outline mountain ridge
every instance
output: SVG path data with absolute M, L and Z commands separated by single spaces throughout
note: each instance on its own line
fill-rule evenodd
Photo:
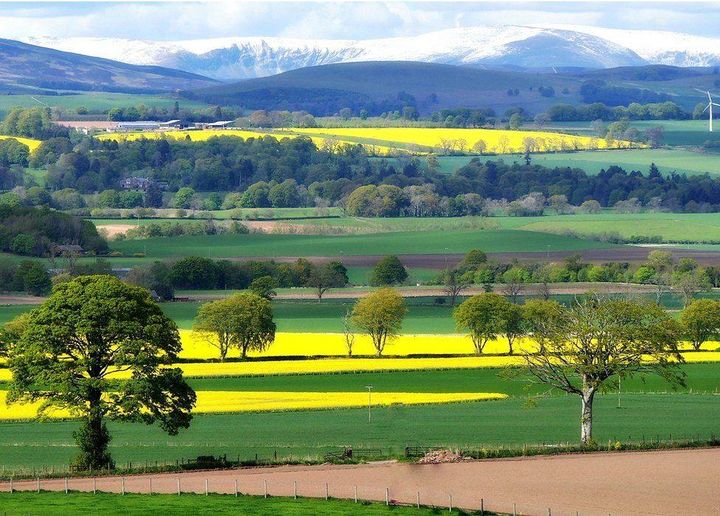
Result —
M 63 50 L 91 52 L 96 55 L 143 65 L 155 64 L 187 71 L 225 81 L 262 77 L 309 66 L 362 61 L 408 61 L 488 67 L 561 68 L 608 68 L 649 64 L 669 64 L 679 66 L 720 66 L 720 41 L 685 34 L 656 31 L 633 31 L 580 26 L 561 26 L 504 25 L 492 27 L 465 27 L 441 30 L 415 36 L 365 40 L 334 40 L 248 37 L 218 38 L 158 42 L 99 38 L 25 38 L 29 42 Z

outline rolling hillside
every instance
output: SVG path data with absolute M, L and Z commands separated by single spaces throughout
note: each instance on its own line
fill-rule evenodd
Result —
M 116 61 L 60 51 L 0 38 L 0 94 L 31 93 L 51 93 L 58 90 L 83 91 L 98 91 L 128 93 L 151 93 L 204 87 L 213 84 L 214 80 L 191 73 L 157 66 L 144 66 L 132 65 Z
M 194 92 L 199 99 L 214 103 L 241 105 L 250 109 L 274 109 L 307 110 L 319 115 L 330 114 L 345 106 L 363 107 L 385 103 L 389 109 L 397 109 L 394 103 L 401 92 L 414 96 L 421 110 L 425 112 L 443 108 L 478 106 L 491 106 L 497 109 L 520 105 L 534 110 L 559 101 L 541 95 L 536 89 L 541 86 L 552 86 L 558 93 L 566 86 L 571 93 L 563 98 L 570 102 L 579 101 L 577 94 L 582 80 L 576 77 L 511 71 L 488 70 L 452 65 L 397 61 L 393 62 L 367 62 L 335 64 L 303 68 L 268 77 L 249 80 L 206 88 Z M 506 91 L 511 88 L 520 90 L 518 96 L 508 96 Z
M 273 109 L 306 110 L 317 115 L 333 114 L 343 107 L 368 108 L 377 112 L 397 109 L 403 105 L 407 94 L 413 97 L 420 111 L 425 113 L 444 108 L 467 107 L 491 107 L 501 113 L 508 108 L 520 106 L 531 112 L 539 112 L 554 104 L 563 103 L 577 104 L 584 100 L 580 94 L 581 85 L 587 80 L 602 80 L 611 85 L 637 89 L 645 89 L 661 94 L 663 99 L 672 99 L 689 110 L 703 98 L 694 88 L 712 88 L 717 77 L 710 68 L 682 68 L 659 65 L 554 73 L 543 73 L 536 71 L 479 69 L 475 67 L 403 61 L 376 61 L 312 66 L 271 76 L 204 88 L 191 93 L 190 97 L 211 103 L 237 105 L 252 109 Z M 552 86 L 554 94 L 546 97 L 538 90 Z

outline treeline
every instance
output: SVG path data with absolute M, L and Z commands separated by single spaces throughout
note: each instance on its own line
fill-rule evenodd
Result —
M 171 263 L 159 262 L 132 269 L 126 278 L 128 282 L 142 286 L 156 293 L 160 298 L 168 300 L 173 298 L 175 289 L 205 290 L 226 289 L 249 289 L 267 298 L 274 297 L 276 288 L 309 287 L 315 289 L 319 299 L 327 289 L 345 287 L 348 283 L 347 269 L 339 262 L 330 262 L 323 264 L 314 264 L 302 258 L 293 263 L 277 263 L 273 261 L 260 261 L 234 262 L 227 260 L 214 260 L 202 257 L 187 257 Z
M 632 102 L 626 107 L 621 105 L 613 107 L 601 102 L 580 105 L 564 104 L 556 104 L 547 109 L 545 114 L 550 121 L 593 121 L 597 120 L 608 121 L 633 120 L 680 120 L 693 118 L 693 114 L 684 110 L 678 105 L 670 100 L 659 103 L 640 103 Z
M 214 137 L 204 142 L 149 140 L 125 142 L 85 140 L 72 148 L 64 138 L 53 138 L 43 143 L 30 160 L 36 165 L 46 164 L 48 171 L 46 185 L 53 193 L 38 187 L 17 190 L 0 198 L 0 204 L 47 205 L 64 209 L 77 209 L 88 203 L 92 207 L 127 208 L 168 206 L 185 209 L 250 208 L 328 206 L 350 206 L 350 212 L 367 216 L 440 215 L 454 216 L 475 213 L 540 214 L 548 206 L 537 204 L 532 196 L 564 196 L 567 203 L 577 207 L 588 201 L 596 201 L 603 207 L 611 207 L 620 202 L 633 201 L 621 209 L 634 210 L 638 205 L 673 211 L 717 211 L 720 207 L 720 180 L 704 175 L 661 174 L 653 164 L 646 173 L 612 166 L 593 176 L 578 168 L 562 167 L 549 168 L 533 164 L 531 150 L 520 163 L 476 158 L 451 174 L 441 173 L 437 157 L 400 157 L 386 160 L 370 159 L 361 146 L 343 146 L 333 152 L 317 148 L 307 137 L 294 139 Z M 123 179 L 139 177 L 149 180 L 145 190 L 123 188 Z M 622 122 L 615 122 L 605 130 L 624 133 L 629 131 Z M 92 199 L 79 194 L 102 192 Z M 176 193 L 171 197 L 163 195 L 163 189 Z M 214 192 L 203 198 L 195 192 Z M 230 192 L 223 200 L 217 191 Z M 381 190 L 366 187 L 387 185 Z
M 601 79 L 595 79 L 584 82 L 581 86 L 580 94 L 584 102 L 589 103 L 599 102 L 611 106 L 624 106 L 634 103 L 652 103 L 663 102 L 673 99 L 670 95 L 642 88 L 611 85 Z
M 18 136 L 36 139 L 45 139 L 58 136 L 69 137 L 69 129 L 54 124 L 52 120 L 52 113 L 50 108 L 27 108 L 17 107 L 10 110 L 0 125 L 0 134 Z
M 81 247 L 84 252 L 99 254 L 106 253 L 108 249 L 107 243 L 101 238 L 92 222 L 83 219 L 46 208 L 34 208 L 0 205 L 0 251 L 29 256 L 47 256 L 53 254 L 58 246 L 77 245 Z

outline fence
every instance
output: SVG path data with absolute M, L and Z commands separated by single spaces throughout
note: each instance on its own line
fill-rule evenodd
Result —
M 180 475 L 144 475 L 121 477 L 104 477 L 37 479 L 20 481 L 9 480 L 0 485 L 0 492 L 12 493 L 23 492 L 59 492 L 71 495 L 75 492 L 117 494 L 178 495 L 226 495 L 238 497 L 250 495 L 263 497 L 310 498 L 322 500 L 343 499 L 357 503 L 376 502 L 391 506 L 410 506 L 440 509 L 450 512 L 473 511 L 483 515 L 487 512 L 517 515 L 524 514 L 540 514 L 552 516 L 553 512 L 578 515 L 583 511 L 559 503 L 552 507 L 537 503 L 500 501 L 462 492 L 455 493 L 440 489 L 411 489 L 400 487 L 389 487 L 327 482 L 314 483 L 300 480 L 304 477 L 300 472 L 295 480 L 242 479 L 228 472 L 224 476 L 196 473 L 184 473 Z
M 584 452 L 707 447 L 720 446 L 720 437 L 714 434 L 708 436 L 694 435 L 643 435 L 613 435 L 611 439 L 591 448 L 568 442 L 549 442 L 529 443 L 507 446 L 488 445 L 458 446 L 439 445 L 429 446 L 406 446 L 402 448 L 367 448 L 350 446 L 328 451 L 314 456 L 284 455 L 275 450 L 267 456 L 257 452 L 249 456 L 228 453 L 215 456 L 210 455 L 164 460 L 129 461 L 117 464 L 115 471 L 110 469 L 86 473 L 74 471 L 69 465 L 55 465 L 31 468 L 9 468 L 0 465 L 0 481 L 28 478 L 54 478 L 73 475 L 86 475 L 107 476 L 123 474 L 134 474 L 221 469 L 255 466 L 316 464 L 324 462 L 341 463 L 403 458 L 416 459 L 434 450 L 457 449 L 462 455 L 476 459 L 497 458 Z

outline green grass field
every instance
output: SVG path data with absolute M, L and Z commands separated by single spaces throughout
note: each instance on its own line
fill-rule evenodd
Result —
M 580 403 L 573 395 L 543 398 L 531 409 L 523 397 L 514 397 L 507 400 L 412 407 L 397 405 L 373 410 L 371 423 L 367 419 L 367 409 L 348 409 L 195 416 L 190 428 L 174 437 L 167 436 L 158 427 L 139 424 L 112 423 L 108 425 L 113 436 L 111 451 L 119 463 L 133 462 L 137 464 L 160 462 L 213 454 L 250 459 L 257 453 L 259 458 L 270 459 L 276 450 L 279 457 L 320 459 L 325 452 L 349 445 L 355 448 L 381 448 L 384 453 L 400 454 L 406 445 L 443 446 L 467 448 L 517 446 L 527 443 L 577 442 L 579 438 L 578 416 Z M 595 435 L 598 442 L 642 440 L 642 436 L 680 439 L 698 435 L 707 438 L 717 430 L 720 408 L 716 394 L 622 394 L 621 409 L 617 409 L 617 395 L 609 394 L 596 398 Z M 23 467 L 66 466 L 76 452 L 71 434 L 78 426 L 77 421 L 0 423 L 0 453 L 6 468 Z
M 655 163 L 662 174 L 669 174 L 674 172 L 694 175 L 707 173 L 713 176 L 720 175 L 720 154 L 680 149 L 629 149 L 627 150 L 589 151 L 558 153 L 536 154 L 532 155 L 532 163 L 551 168 L 567 166 L 584 169 L 589 175 L 597 174 L 602 170 L 614 165 L 620 166 L 627 171 L 637 170 L 645 174 L 649 171 L 651 164 Z M 439 156 L 440 171 L 449 174 L 466 165 L 474 157 L 470 156 Z M 523 155 L 513 155 L 504 157 L 490 156 L 480 156 L 481 161 L 502 159 L 506 163 L 523 162 Z
M 12 494 L 0 493 L 0 504 L 5 514 L 22 514 L 65 515 L 69 514 L 140 515 L 159 513 L 166 515 L 209 514 L 227 514 L 262 515 L 279 514 L 292 516 L 339 515 L 379 515 L 390 514 L 413 515 L 438 514 L 434 509 L 399 506 L 388 507 L 379 503 L 368 503 L 356 504 L 350 501 L 332 499 L 324 500 L 305 498 L 294 499 L 279 497 L 264 498 L 259 496 L 203 495 L 192 494 L 176 495 L 145 495 L 127 494 L 123 496 L 116 494 L 100 493 L 96 494 L 73 492 L 69 494 L 44 492 L 39 493 L 17 492 Z
M 305 256 L 381 255 L 396 254 L 439 254 L 464 253 L 474 248 L 480 248 L 487 252 L 506 252 L 574 250 L 612 247 L 612 245 L 569 237 L 521 231 L 491 230 L 487 231 L 459 231 L 455 232 L 437 231 L 425 232 L 421 239 L 416 232 L 404 232 L 361 235 L 343 235 L 339 236 L 268 234 L 194 236 L 121 241 L 113 243 L 112 248 L 130 257 L 135 253 L 145 253 L 145 260 L 170 258 L 184 256 L 202 256 L 214 258 Z
M 623 214 L 606 211 L 602 213 L 590 215 L 586 214 L 535 217 L 500 217 L 491 219 L 498 223 L 501 228 L 527 231 L 552 232 L 573 231 L 579 234 L 596 234 L 608 232 L 616 232 L 627 238 L 634 236 L 660 236 L 665 241 L 720 241 L 720 213 L 649 213 Z
M 26 107 L 36 107 L 43 104 L 68 110 L 74 110 L 78 107 L 85 107 L 91 111 L 104 111 L 116 107 L 127 107 L 132 105 L 143 104 L 149 107 L 167 108 L 172 110 L 176 99 L 168 95 L 140 94 L 130 94 L 98 92 L 94 93 L 83 93 L 67 95 L 0 95 L 0 112 L 6 112 L 15 106 Z M 181 108 L 200 108 L 207 106 L 202 102 L 185 99 L 178 99 Z
M 697 120 L 668 120 L 632 121 L 630 125 L 642 131 L 650 127 L 662 126 L 664 130 L 664 136 L 663 143 L 672 146 L 697 146 L 702 145 L 707 141 L 720 141 L 720 134 L 716 132 L 711 134 L 708 130 L 708 122 L 706 118 Z M 551 122 L 552 128 L 584 135 L 592 134 L 593 132 L 590 126 L 590 122 Z

